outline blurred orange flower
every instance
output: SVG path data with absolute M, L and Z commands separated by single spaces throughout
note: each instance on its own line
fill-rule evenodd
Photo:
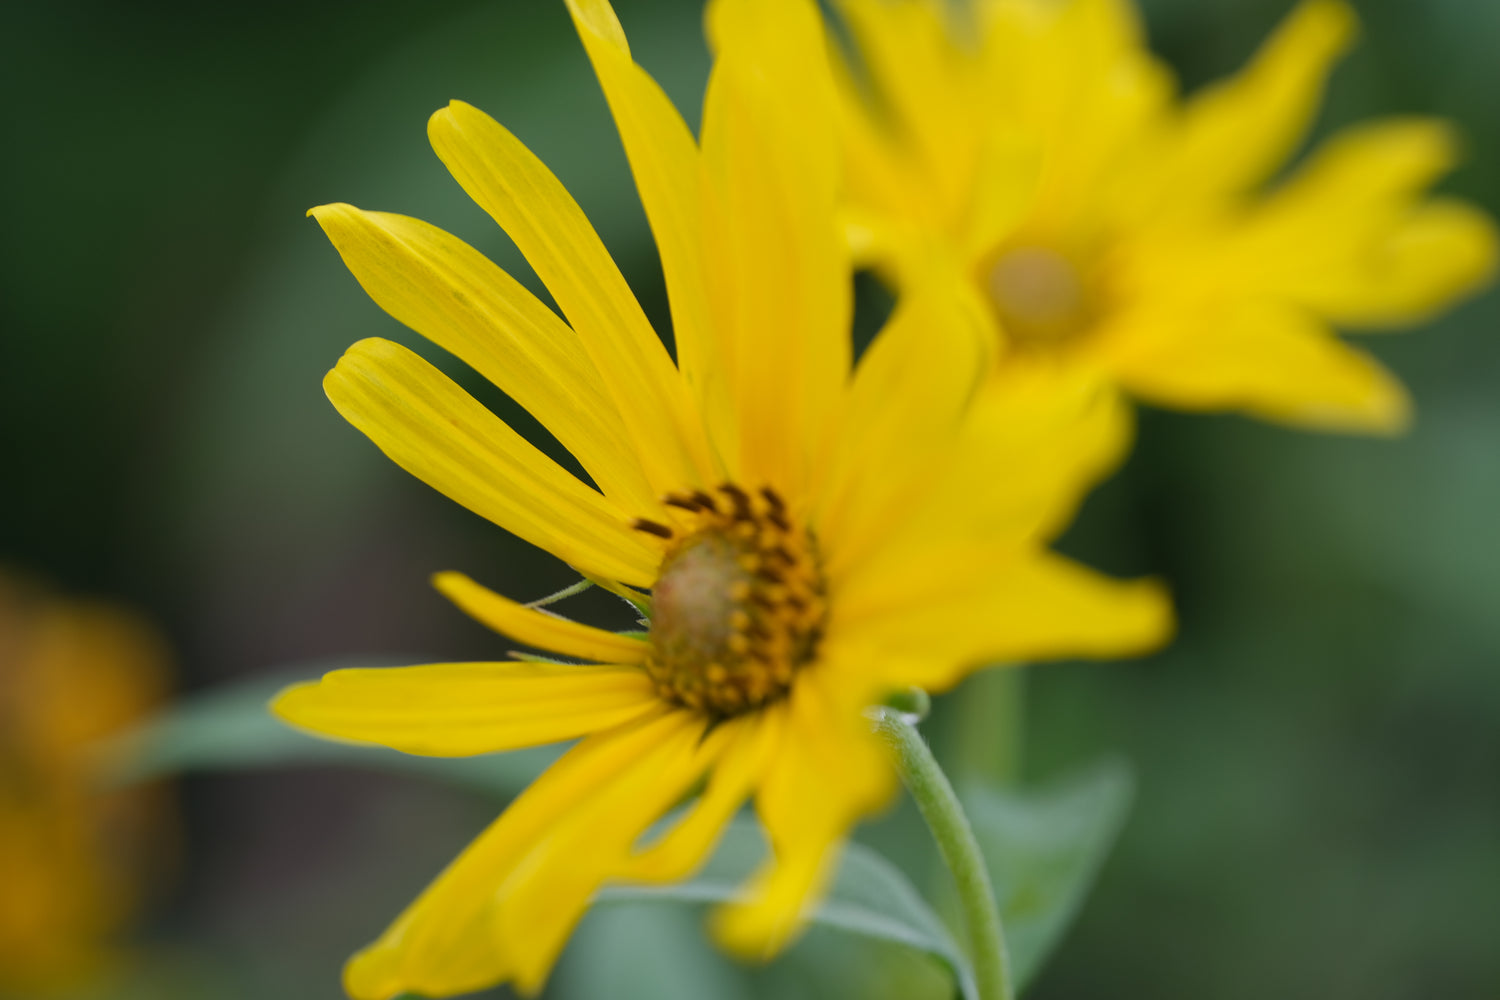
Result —
M 113 939 L 140 906 L 149 861 L 167 822 L 161 789 L 104 790 L 98 787 L 96 745 L 139 719 L 166 694 L 167 659 L 163 642 L 148 625 L 123 610 L 101 603 L 64 600 L 14 578 L 0 575 L 0 888 L 0 991 L 34 995 L 78 985 L 101 973 L 110 964 Z

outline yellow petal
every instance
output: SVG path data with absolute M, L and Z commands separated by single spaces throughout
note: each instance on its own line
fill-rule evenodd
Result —
M 945 223 L 945 207 L 937 198 L 938 192 L 923 183 L 923 165 L 918 153 L 903 144 L 893 124 L 881 118 L 859 72 L 850 66 L 841 49 L 830 49 L 830 65 L 835 83 L 838 122 L 847 204 L 857 206 L 860 214 L 919 222 L 938 229 Z M 869 260 L 855 251 L 858 261 Z
M 1163 586 L 1153 581 L 1118 582 L 1038 549 L 1013 550 L 972 548 L 966 551 L 935 549 L 923 561 L 910 563 L 902 580 L 893 580 L 886 602 L 864 604 L 858 620 L 834 619 L 829 626 L 885 654 L 901 668 L 887 675 L 890 683 L 942 690 L 957 682 L 971 668 L 987 663 L 1075 657 L 1118 657 L 1148 652 L 1168 641 L 1174 629 L 1171 602 Z
M 894 524 L 909 515 L 913 499 L 926 490 L 937 466 L 950 460 L 957 433 L 975 394 L 991 371 L 996 340 L 985 305 L 975 300 L 967 282 L 957 275 L 950 281 L 937 274 L 902 297 L 891 319 L 860 360 L 826 458 L 818 466 L 819 493 L 814 518 L 827 570 L 834 578 L 890 533 Z
M 847 24 L 864 71 L 869 74 L 875 99 L 890 118 L 885 127 L 902 138 L 905 154 L 913 158 L 922 170 L 923 190 L 916 196 L 935 204 L 945 223 L 969 202 L 982 133 L 977 127 L 971 110 L 980 96 L 976 89 L 976 70 L 971 56 L 952 42 L 944 4 L 933 0 L 841 0 L 835 5 Z
M 589 895 L 659 811 L 698 777 L 706 763 L 697 751 L 702 722 L 676 711 L 648 718 L 586 739 L 538 779 L 507 811 L 448 867 L 376 942 L 356 955 L 345 969 L 345 987 L 356 1000 L 388 1000 L 405 992 L 439 997 L 468 992 L 510 981 L 526 996 L 538 992 L 571 926 L 583 914 Z M 533 891 L 538 884 L 556 887 L 550 897 Z
M 567 0 L 570 13 L 591 60 L 616 122 L 660 254 L 671 310 L 678 368 L 706 411 L 725 406 L 720 360 L 710 326 L 703 266 L 700 175 L 697 144 L 683 119 L 659 85 L 632 59 L 626 38 L 608 0 Z
M 1013 233 L 1033 208 L 1044 174 L 1042 148 L 1036 140 L 1013 129 L 994 127 L 981 149 L 976 166 L 972 203 L 968 208 L 962 249 L 965 261 L 983 259 Z
M 702 143 L 706 185 L 705 232 L 711 304 L 737 416 L 737 440 L 720 443 L 733 470 L 743 481 L 772 483 L 788 495 L 798 495 L 811 458 L 805 443 L 820 441 L 850 368 L 851 281 L 847 254 L 835 209 L 838 176 L 831 79 L 818 15 L 810 0 L 722 0 L 709 13 L 719 48 L 705 103 Z
M 716 762 L 729 733 L 705 732 L 703 717 L 681 711 L 674 718 L 675 729 L 662 739 L 662 748 L 642 758 L 626 773 L 598 791 L 533 846 L 496 891 L 502 900 L 491 926 L 516 965 L 515 988 L 525 996 L 539 992 L 567 937 L 601 884 L 628 866 L 628 854 L 646 830 L 689 791 Z
M 559 742 L 614 726 L 648 712 L 660 702 L 648 677 L 633 667 L 604 667 L 502 662 L 445 664 L 402 668 L 348 669 L 330 672 L 319 681 L 294 686 L 274 699 L 272 710 L 287 723 L 325 736 L 387 746 L 403 752 L 429 756 L 464 756 Z
M 985 385 L 968 414 L 959 443 L 960 450 L 933 488 L 933 501 L 913 523 L 915 532 L 943 525 L 956 539 L 962 531 L 977 539 L 1051 538 L 1065 527 L 1088 492 L 1117 468 L 1127 455 L 1134 438 L 1134 413 L 1115 387 L 1106 383 L 1098 371 L 1069 359 L 1018 358 L 1003 366 Z
M 1345 271 L 1328 273 L 1318 287 L 1307 289 L 1305 301 L 1338 323 L 1367 329 L 1401 327 L 1425 321 L 1495 281 L 1500 242 L 1494 219 L 1474 205 L 1439 197 L 1412 209 L 1369 246 L 1367 255 Z
M 512 134 L 475 107 L 456 101 L 431 116 L 428 135 L 436 152 L 466 191 L 511 237 L 551 293 L 583 343 L 624 422 L 652 486 L 658 494 L 714 478 L 702 433 L 702 424 L 665 349 L 587 218 L 556 177 Z
M 1423 319 L 1491 279 L 1495 268 L 1496 236 L 1494 223 L 1480 210 L 1450 199 L 1423 202 L 1424 189 L 1454 165 L 1457 143 L 1449 128 L 1440 122 L 1420 119 L 1380 121 L 1344 130 L 1317 151 L 1305 167 L 1266 200 L 1244 223 L 1236 264 L 1246 281 L 1267 293 L 1286 296 L 1340 323 L 1397 324 Z
M 973 106 L 984 110 L 980 122 L 1002 122 L 1040 142 L 1043 170 L 1027 215 L 1027 227 L 1066 248 L 1096 239 L 1101 202 L 1116 184 L 1119 165 L 1163 113 L 1174 90 L 1169 72 L 1146 49 L 1138 15 L 1128 0 L 1072 0 L 1061 4 L 1001 0 L 981 5 L 979 16 L 984 84 Z M 1004 171 L 982 183 L 1003 183 Z
M 615 407 L 578 337 L 549 309 L 495 264 L 460 240 L 420 220 L 384 213 L 366 212 L 344 203 L 318 207 L 311 211 L 359 283 L 387 313 L 459 357 L 533 414 L 578 460 L 607 496 L 644 515 L 653 508 L 658 498 L 645 479 Z
M 324 380 L 324 389 L 339 412 L 401 467 L 464 506 L 582 570 L 641 586 L 652 584 L 661 551 L 630 528 L 631 518 L 600 494 L 564 471 L 430 364 L 398 344 L 373 337 L 353 345 Z
M 1406 428 L 1410 417 L 1410 400 L 1401 384 L 1370 356 L 1341 342 L 1311 316 L 1294 308 L 1263 303 L 1244 306 L 1232 311 L 1211 310 L 1200 316 L 1189 315 L 1157 325 L 1150 334 L 1120 339 L 1120 346 L 1110 362 L 1126 389 L 1146 401 L 1188 410 L 1240 410 L 1271 420 L 1321 430 L 1396 433 Z
M 959 553 L 985 544 L 1013 548 L 1045 540 L 1063 528 L 1087 492 L 1115 466 L 1128 451 L 1133 429 L 1131 411 L 1117 391 L 1085 366 L 1019 358 L 1003 364 L 965 411 L 962 425 L 924 479 L 876 530 L 848 531 L 832 520 L 822 529 L 829 554 L 825 564 L 831 590 L 838 595 L 834 610 L 858 611 L 869 601 L 881 601 L 891 586 L 899 587 L 908 566 L 925 563 L 931 551 L 954 549 Z
M 543 609 L 531 608 L 508 599 L 482 586 L 460 573 L 446 572 L 435 575 L 433 581 L 436 588 L 469 615 L 492 629 L 535 648 L 589 661 L 628 665 L 642 664 L 649 653 L 649 645 L 641 640 L 570 621 Z
M 691 806 L 686 815 L 656 841 L 636 854 L 617 874 L 621 880 L 655 882 L 688 878 L 709 858 L 722 831 L 759 784 L 782 736 L 783 714 L 775 712 L 755 712 L 720 724 L 713 734 L 725 742 L 704 794 Z
M 822 661 L 802 674 L 788 699 L 771 711 L 785 712 L 780 748 L 757 795 L 756 808 L 766 830 L 773 854 L 768 864 L 749 882 L 747 899 L 722 907 L 714 916 L 715 936 L 726 949 L 747 960 L 769 960 L 800 932 L 834 872 L 840 845 L 856 821 L 881 807 L 895 790 L 894 774 L 862 713 L 868 689 L 863 685 L 841 687 L 840 682 L 852 679 L 848 665 Z
M 1331 66 L 1347 47 L 1356 26 L 1354 11 L 1341 0 L 1304 0 L 1239 75 L 1198 93 L 1187 106 L 1176 129 L 1163 146 L 1147 154 L 1141 169 L 1153 175 L 1157 197 L 1141 199 L 1144 205 L 1196 206 L 1210 199 L 1243 192 L 1265 180 L 1292 153 L 1316 117 Z

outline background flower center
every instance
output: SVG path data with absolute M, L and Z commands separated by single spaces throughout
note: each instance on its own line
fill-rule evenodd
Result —
M 1081 332 L 1091 321 L 1091 305 L 1087 287 L 1078 266 L 1067 257 L 1053 250 L 1035 246 L 1020 246 L 1002 252 L 990 267 L 986 279 L 986 287 L 1006 335 L 1019 344 L 1053 343 Z

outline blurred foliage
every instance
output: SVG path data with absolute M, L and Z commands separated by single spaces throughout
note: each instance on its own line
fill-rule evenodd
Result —
M 124 597 L 156 613 L 180 650 L 189 690 L 289 663 L 377 650 L 381 661 L 497 656 L 504 648 L 429 592 L 427 574 L 452 567 L 523 598 L 567 583 L 567 571 L 404 476 L 332 412 L 318 380 L 349 342 L 374 333 L 416 342 L 369 303 L 303 211 L 331 199 L 420 216 L 458 233 L 531 282 L 513 249 L 445 174 L 424 140 L 425 116 L 454 96 L 488 109 L 530 143 L 574 191 L 654 317 L 665 319 L 659 269 L 609 117 L 561 5 L 528 0 L 216 4 L 26 0 L 0 9 L 0 72 L 9 145 L 1 166 L 0 557 L 79 589 Z M 1029 995 L 1047 998 L 1488 1000 L 1500 979 L 1500 795 L 1500 539 L 1493 522 L 1500 505 L 1500 298 L 1493 293 L 1417 333 L 1365 340 L 1414 388 L 1419 426 L 1398 442 L 1304 436 L 1235 420 L 1146 413 L 1131 464 L 1090 501 L 1065 548 L 1113 572 L 1163 574 L 1179 595 L 1183 635 L 1169 652 L 1136 664 L 1049 666 L 1029 671 L 1025 771 L 1039 779 L 1116 749 L 1135 760 L 1141 779 L 1135 811 L 1078 924 Z M 494 812 L 494 805 L 408 778 L 316 771 L 194 778 L 186 782 L 189 860 L 179 884 L 137 942 L 175 984 L 143 995 L 331 998 L 342 957 L 372 937 Z M 1355 0 L 1366 23 L 1361 45 L 1337 75 L 1322 129 L 1379 113 L 1436 113 L 1458 120 L 1470 158 L 1448 187 L 1500 209 L 1500 92 L 1492 59 L 1500 9 L 1492 0 Z M 689 914 L 649 924 L 604 908 L 586 921 L 578 943 L 612 958 L 558 970 L 556 995 L 602 996 L 653 954 L 682 973 L 680 995 L 739 997 L 740 975 L 704 945 Z M 1235 68 L 1291 4 L 1289 0 L 1153 0 L 1145 11 L 1154 43 L 1192 86 Z M 635 50 L 694 121 L 707 64 L 696 1 L 619 2 Z M 785 997 L 834 995 L 832 948 L 853 948 L 851 962 L 887 970 L 848 942 L 758 972 Z M 931 862 L 909 808 L 864 833 L 925 885 Z M 582 598 L 578 614 L 614 628 L 629 625 L 617 602 Z M 537 428 L 493 392 L 482 397 L 528 432 Z M 939 698 L 934 727 L 954 714 Z

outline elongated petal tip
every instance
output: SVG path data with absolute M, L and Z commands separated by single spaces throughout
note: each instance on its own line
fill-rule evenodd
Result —
M 1409 393 L 1401 382 L 1392 377 L 1387 381 L 1373 388 L 1364 407 L 1351 413 L 1351 423 L 1348 429 L 1386 436 L 1398 436 L 1408 432 L 1414 420 L 1414 407 Z
M 360 211 L 354 206 L 347 203 L 338 202 L 315 206 L 307 210 L 306 217 L 314 218 L 322 225 L 328 217 L 336 215 L 351 214 L 356 214 Z
M 1119 582 L 1084 569 L 1075 580 L 1067 613 L 1087 625 L 1073 625 L 1070 630 L 1073 634 L 1060 636 L 1049 643 L 1055 651 L 1051 654 L 1110 660 L 1150 655 L 1165 647 L 1175 638 L 1177 627 L 1175 608 L 1170 589 L 1163 580 L 1152 577 Z M 990 655 L 983 659 L 994 663 L 997 657 Z
M 278 693 L 268 704 L 271 714 L 284 723 L 302 732 L 326 741 L 359 746 L 377 746 L 372 742 L 348 737 L 335 731 L 335 726 L 330 721 L 330 702 L 325 681 L 331 674 L 319 680 L 297 683 Z
M 429 581 L 433 587 L 446 596 L 450 596 L 469 579 L 466 575 L 456 571 L 440 571 L 431 575 Z
M 382 338 L 365 338 L 349 346 L 333 367 L 325 375 L 321 383 L 326 395 L 343 414 L 341 389 L 353 373 L 353 368 L 366 354 L 377 353 L 385 353 L 382 348 L 393 345 Z
M 1451 205 L 1448 210 L 1453 242 L 1449 254 L 1461 264 L 1456 268 L 1462 276 L 1465 292 L 1490 284 L 1500 269 L 1500 229 L 1493 218 L 1478 210 L 1466 205 Z
M 1118 636 L 1118 655 L 1146 655 L 1167 646 L 1176 635 L 1177 627 L 1175 607 L 1170 590 L 1164 581 L 1153 577 L 1135 582 L 1122 598 L 1120 612 L 1122 627 Z
M 452 98 L 447 105 L 435 111 L 428 118 L 428 133 L 430 140 L 436 132 L 445 129 L 459 129 L 464 119 L 471 119 L 476 116 L 486 119 L 490 117 L 478 108 L 462 100 Z
M 299 689 L 312 686 L 314 682 L 306 682 L 283 690 L 273 697 L 267 704 L 268 710 L 275 716 L 285 722 L 295 724 L 293 718 L 289 716 L 287 709 L 288 705 L 292 706 L 292 712 L 295 713 L 296 700 L 293 696 Z
M 1408 432 L 1414 420 L 1414 408 L 1409 392 L 1401 381 L 1363 352 L 1346 347 L 1345 381 L 1341 384 L 1329 381 L 1326 404 L 1311 400 L 1295 410 L 1268 409 L 1258 414 L 1273 420 L 1317 431 L 1396 437 Z
M 436 144 L 437 137 L 445 131 L 454 128 L 453 113 L 454 106 L 462 102 L 450 100 L 449 104 L 434 111 L 429 117 L 427 125 L 427 134 L 431 143 Z
M 1334 54 L 1344 51 L 1352 44 L 1359 30 L 1359 17 L 1353 6 L 1344 0 L 1306 0 L 1289 17 L 1283 31 L 1310 49 L 1321 50 Z
M 399 979 L 394 964 L 392 951 L 378 944 L 361 950 L 352 956 L 345 964 L 342 978 L 345 991 L 352 1000 L 391 1000 L 407 992 Z
M 768 944 L 769 937 L 759 916 L 742 906 L 729 905 L 715 909 L 710 916 L 710 931 L 714 940 L 721 949 L 740 961 L 748 963 L 764 963 L 775 957 L 777 951 Z
M 359 742 L 328 734 L 319 724 L 325 712 L 322 680 L 297 683 L 287 688 L 276 695 L 268 704 L 269 711 L 283 722 L 299 730 L 339 742 Z
M 746 898 L 722 905 L 714 910 L 710 918 L 710 932 L 722 949 L 744 962 L 763 963 L 772 960 L 791 943 L 805 926 L 808 901 L 821 893 L 829 873 L 826 869 L 831 858 L 802 858 L 792 861 L 780 861 L 777 866 L 752 881 Z
M 608 0 L 566 0 L 569 11 L 580 34 L 587 32 L 616 47 L 625 55 L 629 56 L 629 48 L 626 36 L 616 14 Z

